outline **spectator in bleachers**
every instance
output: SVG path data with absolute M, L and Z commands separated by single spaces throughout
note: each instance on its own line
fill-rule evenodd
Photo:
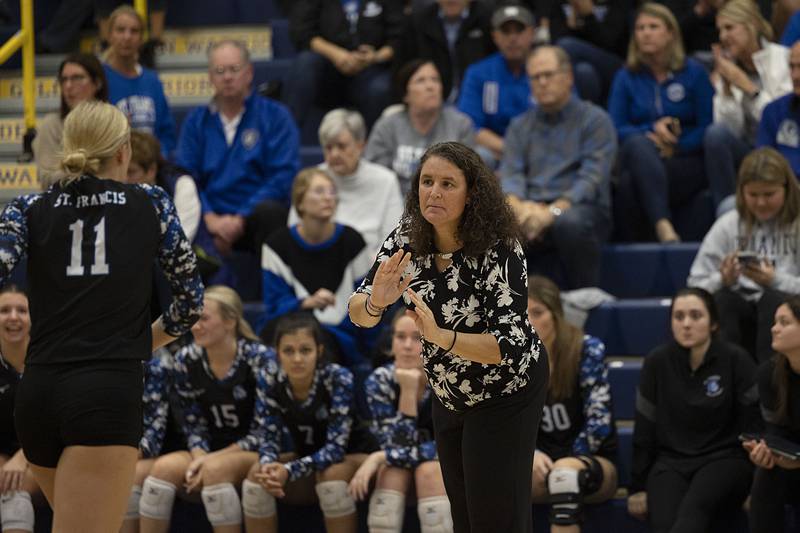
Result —
M 623 59 L 629 40 L 630 13 L 635 7 L 634 0 L 552 0 L 539 3 L 547 11 L 540 14 L 548 19 L 551 42 L 565 49 L 569 55 L 573 66 L 576 88 L 581 97 L 598 105 L 605 106 L 615 73 L 623 66 Z
M 66 57 L 60 64 L 57 77 L 60 90 L 60 107 L 58 112 L 48 113 L 37 122 L 37 134 L 33 142 L 33 151 L 40 182 L 48 186 L 58 172 L 60 161 L 59 153 L 62 148 L 63 122 L 70 110 L 83 101 L 91 99 L 108 102 L 108 85 L 103 67 L 95 56 L 88 54 L 73 54 Z
M 384 108 L 391 104 L 391 63 L 399 44 L 403 27 L 402 7 L 394 0 L 372 0 L 366 3 L 355 0 L 296 0 L 290 14 L 290 34 L 295 46 L 301 52 L 293 61 L 293 69 L 286 83 L 284 98 L 302 130 L 311 107 L 316 103 L 329 108 L 347 103 L 358 108 L 370 126 L 377 120 Z
M 283 318 L 276 328 L 274 343 L 280 368 L 277 373 L 260 372 L 258 379 L 258 393 L 256 416 L 262 429 L 258 460 L 253 463 L 243 484 L 243 503 L 247 531 L 251 533 L 278 533 L 276 498 L 288 503 L 313 501 L 315 492 L 324 518 L 327 532 L 355 533 L 358 525 L 355 503 L 347 489 L 348 483 L 368 454 L 377 448 L 354 414 L 354 376 L 349 370 L 326 360 L 322 332 L 316 320 L 309 315 L 296 315 Z
M 789 73 L 793 88 L 792 92 L 768 104 L 763 111 L 757 134 L 757 146 L 770 146 L 778 150 L 789 162 L 796 176 L 800 176 L 800 43 L 796 43 L 790 49 L 789 62 Z
M 719 35 L 716 23 L 717 12 L 727 0 L 660 0 L 660 2 L 670 9 L 678 21 L 686 53 L 691 55 L 705 64 L 710 65 L 713 59 L 712 52 L 712 45 L 719 42 Z
M 763 361 L 770 357 L 770 330 L 775 310 L 787 295 L 800 295 L 800 188 L 786 160 L 775 149 L 764 147 L 751 152 L 744 160 L 740 169 L 736 193 L 736 209 L 725 214 L 717 220 L 704 239 L 690 270 L 687 285 L 703 288 L 713 293 L 720 312 L 720 327 L 723 338 L 742 346 L 758 361 Z
M 152 358 L 143 365 L 144 377 L 143 410 L 143 432 L 139 447 L 140 459 L 137 461 L 134 482 L 129 499 L 128 506 L 120 533 L 139 533 L 139 505 L 142 494 L 142 486 L 159 456 L 186 449 L 186 440 L 179 426 L 175 410 L 179 403 L 175 394 L 173 372 L 174 358 L 168 349 L 162 348 L 155 352 Z
M 603 109 L 572 94 L 573 78 L 569 56 L 559 47 L 541 46 L 530 55 L 527 62 L 527 71 L 537 106 L 512 121 L 505 136 L 505 152 L 500 169 L 502 185 L 527 241 L 526 254 L 533 270 L 544 252 L 555 251 L 566 275 L 566 284 L 572 288 L 596 286 L 598 282 L 601 244 L 608 236 L 610 229 L 610 173 L 616 153 L 616 132 L 609 116 Z
M 796 11 L 791 17 L 780 39 L 781 44 L 787 47 L 792 47 L 800 38 L 800 11 Z
M 164 91 L 163 86 L 156 72 L 142 66 L 138 59 L 144 25 L 140 16 L 130 5 L 122 5 L 112 12 L 109 19 L 109 47 L 104 58 L 105 62 L 104 66 L 108 83 L 109 101 L 117 106 L 128 117 L 132 128 L 154 134 L 160 141 L 163 154 L 168 157 L 174 151 L 176 144 L 176 127 Z
M 755 430 L 760 425 L 755 377 L 756 366 L 744 350 L 719 338 L 717 311 L 712 296 L 703 289 L 685 288 L 675 295 L 670 309 L 672 340 L 654 349 L 644 360 L 637 391 L 635 424 L 633 440 L 633 460 L 628 501 L 628 511 L 637 518 L 647 519 L 653 533 L 711 531 L 714 517 L 741 509 L 750 487 L 753 469 L 737 438 L 741 433 Z
M 692 59 L 685 57 L 680 29 L 675 18 L 668 8 L 656 3 L 645 3 L 636 14 L 633 35 L 630 42 L 626 67 L 617 73 L 611 90 L 609 109 L 619 135 L 621 168 L 626 177 L 619 185 L 632 205 L 626 205 L 624 211 L 637 212 L 642 208 L 659 241 L 668 242 L 681 240 L 671 221 L 670 207 L 684 204 L 705 188 L 708 182 L 703 171 L 702 139 L 706 128 L 711 122 L 713 89 L 704 68 Z
M 148 68 L 155 69 L 155 53 L 157 48 L 163 44 L 162 40 L 164 31 L 166 15 L 166 0 L 147 0 L 147 16 L 149 27 L 149 38 L 139 46 L 139 62 Z M 93 0 L 97 5 L 95 12 L 99 33 L 100 40 L 99 47 L 104 50 L 109 44 L 110 26 L 110 15 L 117 6 L 128 3 L 123 0 Z
M 273 375 L 278 372 L 274 353 L 260 342 L 244 319 L 241 301 L 235 291 L 225 286 L 212 286 L 205 290 L 202 316 L 192 328 L 193 341 L 180 349 L 175 358 L 174 385 L 181 402 L 180 413 L 182 430 L 187 440 L 187 450 L 180 450 L 158 457 L 143 485 L 139 506 L 141 531 L 145 533 L 168 532 L 175 494 L 200 493 L 208 519 L 216 533 L 229 532 L 232 526 L 242 527 L 242 509 L 236 487 L 246 478 L 249 469 L 258 456 L 257 452 L 265 433 L 254 414 L 257 401 L 256 381 L 260 372 Z
M 295 179 L 292 190 L 292 203 L 299 216 L 299 224 L 277 230 L 267 238 L 262 250 L 263 296 L 265 311 L 262 324 L 262 338 L 269 339 L 279 318 L 289 313 L 302 311 L 314 314 L 334 342 L 325 342 L 333 358 L 347 366 L 365 362 L 366 347 L 363 343 L 364 333 L 356 328 L 349 319 L 347 305 L 348 297 L 368 272 L 376 252 L 367 246 L 359 233 L 351 227 L 335 222 L 337 206 L 337 190 L 334 180 L 324 171 L 313 166 L 300 172 Z
M 532 490 L 534 501 L 551 503 L 550 520 L 553 532 L 577 531 L 582 519 L 582 503 L 601 503 L 613 497 L 617 487 L 617 470 L 614 461 L 617 450 L 617 433 L 611 409 L 612 402 L 604 345 L 600 339 L 587 335 L 580 329 L 567 322 L 562 307 L 560 291 L 554 282 L 541 276 L 531 276 L 528 280 L 528 317 L 546 347 L 550 364 L 550 379 L 534 457 Z
M 291 183 L 299 167 L 299 134 L 290 113 L 283 105 L 261 96 L 252 90 L 253 70 L 248 50 L 242 42 L 223 39 L 211 46 L 208 52 L 210 81 L 216 91 L 212 102 L 191 112 L 182 127 L 176 162 L 194 177 L 200 194 L 203 218 L 218 250 L 227 255 L 234 246 L 258 253 L 267 235 L 286 224 Z
M 759 367 L 757 377 L 760 402 L 766 428 L 766 436 L 783 438 L 796 446 L 800 443 L 800 297 L 791 297 L 776 309 L 774 324 L 772 328 L 772 347 L 777 354 Z M 745 441 L 744 446 L 749 452 L 751 461 L 757 466 L 751 491 L 749 525 L 751 533 L 771 533 L 784 531 L 785 503 L 797 504 L 800 491 L 800 461 L 789 459 L 769 450 L 764 439 Z
M 365 159 L 392 169 L 397 175 L 403 195 L 408 192 L 410 181 L 418 166 L 420 157 L 431 144 L 447 141 L 455 141 L 470 146 L 474 146 L 475 134 L 472 122 L 468 116 L 451 106 L 444 104 L 440 72 L 432 61 L 424 59 L 415 59 L 403 66 L 395 76 L 395 90 L 403 104 L 402 110 L 388 113 L 381 117 L 371 131 L 364 154 Z
M 713 100 L 714 120 L 706 130 L 703 142 L 706 175 L 717 184 L 712 187 L 715 208 L 729 195 L 732 200 L 722 207 L 722 211 L 733 208 L 733 196 L 736 185 L 736 172 L 742 160 L 755 145 L 757 130 L 763 109 L 768 103 L 792 90 L 792 86 L 788 68 L 788 48 L 771 42 L 772 28 L 761 15 L 758 7 L 753 0 L 730 0 L 720 10 L 717 16 L 720 38 L 720 43 L 713 46 L 714 60 L 714 70 L 711 76 L 716 91 Z
M 491 35 L 492 7 L 482 0 L 437 0 L 424 7 L 415 8 L 408 20 L 408 26 L 403 33 L 404 37 L 396 59 L 396 65 L 401 66 L 415 59 L 429 60 L 434 64 L 441 77 L 444 99 L 449 103 L 457 102 L 460 86 L 467 67 L 496 51 Z
M 525 63 L 533 43 L 534 35 L 533 17 L 529 10 L 521 6 L 502 6 L 495 11 L 492 17 L 492 38 L 499 51 L 469 66 L 466 70 L 459 95 L 458 108 L 472 119 L 476 132 L 475 141 L 479 152 L 487 162 L 498 162 L 502 159 L 504 148 L 503 138 L 510 121 L 531 107 L 531 94 L 525 67 Z
M 30 339 L 31 323 L 28 298 L 24 292 L 14 285 L 7 285 L 0 292 L 0 523 L 4 533 L 34 532 L 34 509 L 30 497 L 41 492 L 34 478 L 19 442 L 15 428 L 14 417 L 15 398 L 18 385 L 24 370 L 26 354 Z
M 414 320 L 401 308 L 393 317 L 391 328 L 391 362 L 377 368 L 365 381 L 366 396 L 372 418 L 372 432 L 382 449 L 373 453 L 362 463 L 350 483 L 349 492 L 357 500 L 363 500 L 369 492 L 371 479 L 375 476 L 375 487 L 371 497 L 367 522 L 372 531 L 391 533 L 402 531 L 406 497 L 413 483 L 422 533 L 436 532 L 453 533 L 453 526 L 449 501 L 446 494 L 434 438 L 431 405 L 433 394 L 424 372 L 422 360 L 422 337 Z
M 207 228 L 201 214 L 201 202 L 194 179 L 184 171 L 163 158 L 158 141 L 153 135 L 133 130 L 131 134 L 131 161 L 128 168 L 128 183 L 145 183 L 162 187 L 172 197 L 182 227 L 198 258 L 198 266 L 205 285 L 230 283 L 230 273 L 214 243 L 213 238 Z
M 389 169 L 362 158 L 366 139 L 366 128 L 362 116 L 357 112 L 344 109 L 334 109 L 324 116 L 319 128 L 319 140 L 322 147 L 325 161 L 319 167 L 330 175 L 336 184 L 338 201 L 335 219 L 338 223 L 351 227 L 358 231 L 364 239 L 368 248 L 376 253 L 386 237 L 398 223 L 403 211 L 403 200 L 396 175 Z M 290 211 L 289 225 L 293 226 L 299 221 L 294 205 Z

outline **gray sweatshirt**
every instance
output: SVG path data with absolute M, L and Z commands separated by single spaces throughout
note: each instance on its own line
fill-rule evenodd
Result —
M 687 282 L 687 286 L 703 288 L 713 293 L 723 288 L 720 266 L 726 256 L 735 251 L 746 251 L 753 252 L 773 262 L 775 266 L 775 276 L 771 288 L 793 295 L 800 294 L 800 220 L 789 226 L 780 227 L 773 221 L 762 223 L 756 222 L 749 237 L 745 234 L 745 226 L 736 210 L 732 210 L 720 217 L 708 232 L 692 265 Z M 742 274 L 730 288 L 748 301 L 757 301 L 763 293 L 762 287 Z

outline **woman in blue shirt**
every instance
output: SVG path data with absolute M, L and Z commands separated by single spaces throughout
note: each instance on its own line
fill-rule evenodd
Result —
M 638 11 L 630 44 L 626 67 L 617 73 L 610 94 L 609 111 L 618 132 L 621 149 L 620 162 L 628 178 L 620 184 L 621 193 L 642 207 L 659 240 L 664 242 L 681 240 L 671 221 L 670 207 L 685 203 L 706 187 L 708 182 L 703 171 L 702 141 L 706 127 L 711 123 L 713 90 L 706 72 L 699 63 L 685 57 L 679 26 L 669 9 L 658 4 L 646 3 Z

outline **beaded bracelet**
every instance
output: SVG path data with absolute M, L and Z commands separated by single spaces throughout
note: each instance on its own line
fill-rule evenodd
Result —
M 372 304 L 371 299 L 371 295 L 368 294 L 365 303 L 365 310 L 368 315 L 375 318 L 380 318 L 385 310 L 385 307 L 379 307 Z M 370 311 L 377 311 L 377 315 Z

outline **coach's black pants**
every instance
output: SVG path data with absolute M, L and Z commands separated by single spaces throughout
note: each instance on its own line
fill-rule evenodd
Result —
M 546 394 L 548 370 L 545 357 L 541 357 L 527 387 L 509 397 L 487 401 L 487 405 L 482 405 L 459 412 L 450 411 L 437 400 L 433 401 L 433 418 L 436 443 L 445 486 L 450 503 L 455 533 L 527 533 L 532 531 L 531 483 L 532 463 L 538 429 Z

